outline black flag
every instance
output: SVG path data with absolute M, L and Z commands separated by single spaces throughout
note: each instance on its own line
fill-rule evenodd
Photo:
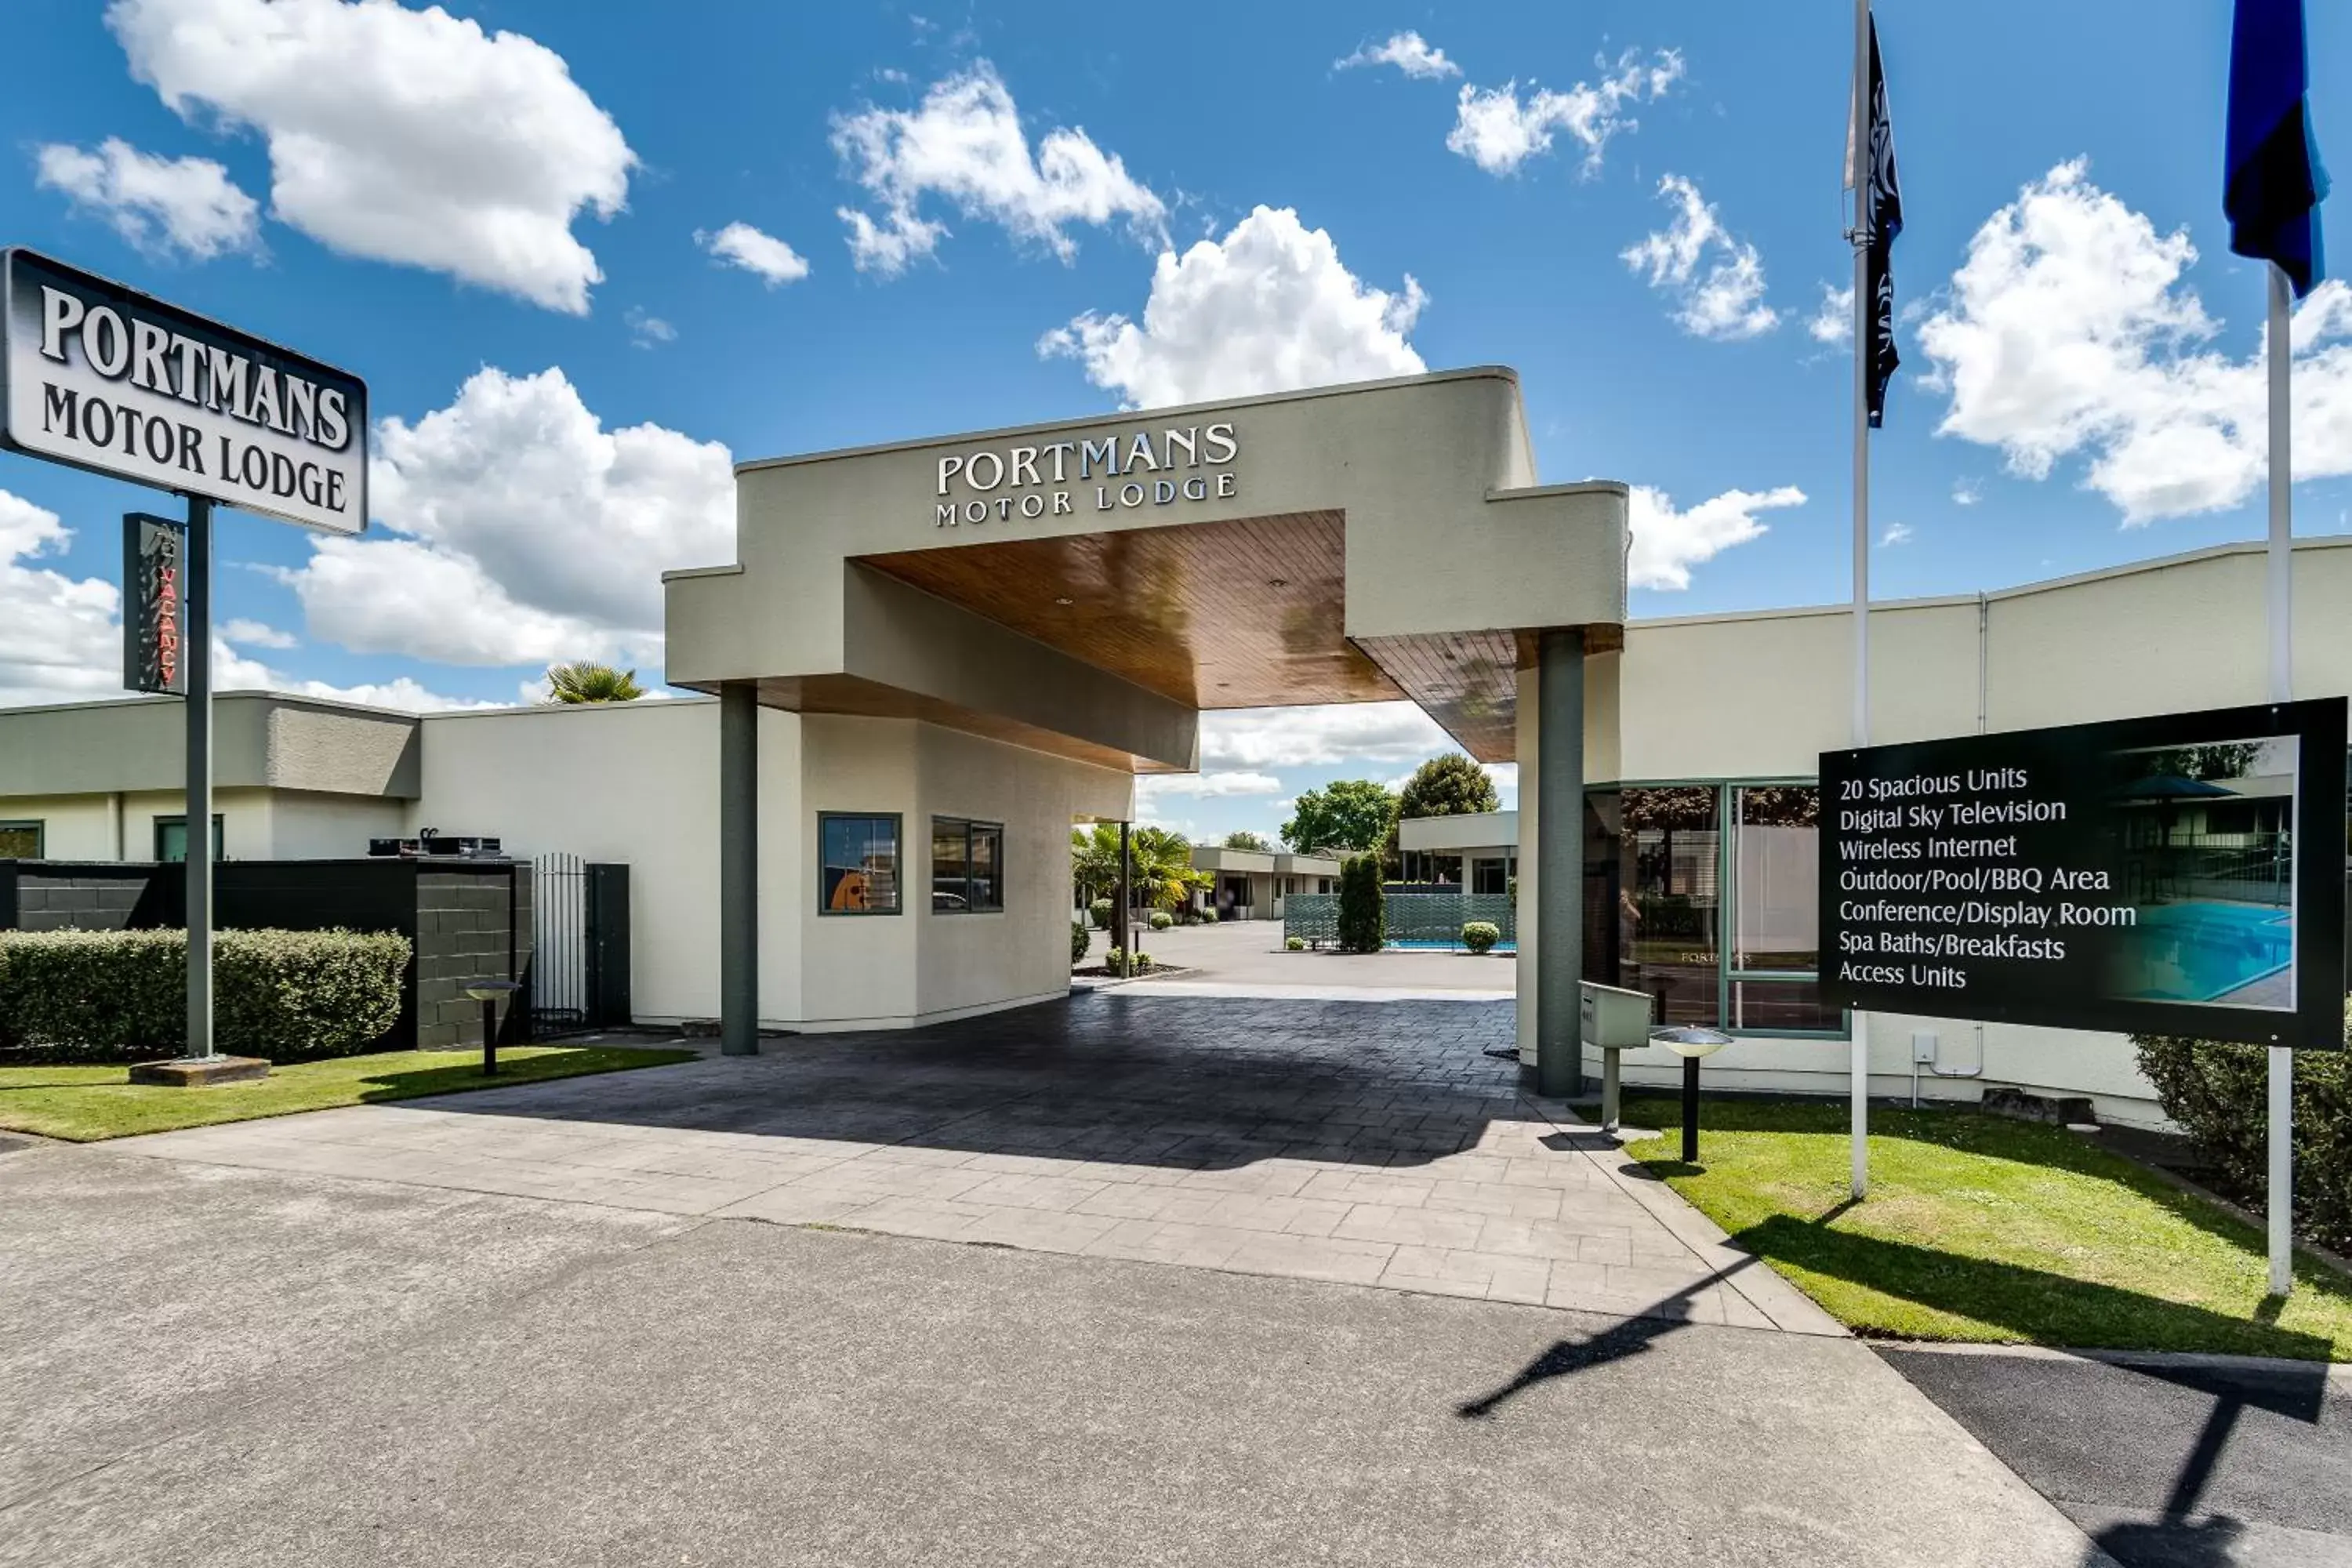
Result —
M 1869 304 L 1871 371 L 1867 414 L 1869 426 L 1875 428 L 1883 423 L 1885 387 L 1900 363 L 1895 337 L 1894 295 L 1891 270 L 1891 248 L 1903 226 L 1902 205 L 1885 81 L 1873 14 L 1870 22 L 1866 133 L 1861 140 L 1863 160 L 1857 182 L 1857 218 L 1866 233 L 1865 281 Z

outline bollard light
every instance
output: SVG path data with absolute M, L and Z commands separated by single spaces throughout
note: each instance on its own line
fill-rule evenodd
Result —
M 1683 1058 L 1682 1163 L 1696 1164 L 1698 1159 L 1698 1110 L 1701 1060 L 1733 1042 L 1733 1037 L 1722 1031 L 1697 1026 L 1677 1026 L 1652 1030 L 1650 1040 L 1674 1052 Z
M 469 983 L 466 988 L 467 997 L 481 1002 L 483 1010 L 483 1071 L 486 1076 L 496 1075 L 497 1005 L 499 1001 L 512 996 L 521 989 L 520 983 L 508 980 L 487 980 Z

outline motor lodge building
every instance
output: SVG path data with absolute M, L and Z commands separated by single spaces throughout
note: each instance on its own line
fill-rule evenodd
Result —
M 731 1047 L 751 1048 L 757 1029 L 898 1028 L 1066 995 L 1072 823 L 1131 817 L 1137 774 L 1195 770 L 1199 714 L 1207 710 L 1411 699 L 1476 760 L 1519 764 L 1520 810 L 1406 844 L 1516 898 L 1517 948 L 1516 962 L 1522 1048 L 1575 1061 L 1578 975 L 1653 992 L 1672 1021 L 1718 1024 L 1744 1037 L 1709 1066 L 1721 1085 L 1833 1092 L 1844 1083 L 1849 1020 L 1816 990 L 1817 754 L 1850 743 L 1851 621 L 1843 606 L 1626 621 L 1626 487 L 1538 483 L 1515 374 L 1491 368 L 740 464 L 737 560 L 666 575 L 668 701 L 406 715 L 280 695 L 238 692 L 218 700 L 215 835 L 229 859 L 346 858 L 423 830 L 499 837 L 508 853 L 628 865 L 630 1005 L 645 1022 L 718 1016 Z M 2252 543 L 1978 595 L 1874 605 L 1872 739 L 1890 742 L 2245 703 L 2263 696 L 2262 553 Z M 168 859 L 184 844 L 177 702 L 144 698 L 0 712 L 0 861 Z M 1873 1090 L 1973 1097 L 1982 1080 L 2088 1096 L 2113 1120 L 2160 1117 L 2120 1037 L 1870 1015 Z M 2296 546 L 2298 696 L 2352 690 L 2352 628 L 2317 607 L 2352 604 L 2352 538 Z M 1254 913 L 1337 868 L 1236 853 L 1231 890 Z M 1628 1077 L 1664 1076 L 1674 1058 L 1637 1052 Z

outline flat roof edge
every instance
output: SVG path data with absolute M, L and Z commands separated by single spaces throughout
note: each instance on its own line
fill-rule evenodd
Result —
M 2236 556 L 2263 553 L 2267 547 L 2263 541 L 2242 541 L 1976 593 L 1870 600 L 1872 610 L 1922 609 L 1971 605 L 1979 601 L 1998 602 Z M 1771 619 L 1852 615 L 1852 603 L 1833 603 L 1628 619 L 1628 630 Z M 2352 548 L 2352 533 L 2296 538 L 2293 547 L 2297 552 Z
M 1500 379 L 1517 387 L 1520 377 L 1513 367 L 1490 364 L 1256 395 L 1237 398 L 1140 409 L 1120 409 L 1051 421 L 947 434 L 928 437 L 826 449 L 813 453 L 740 460 L 735 466 L 735 474 L 846 458 L 989 441 L 1017 435 L 1088 428 L 1108 422 L 1170 418 L 1214 410 L 1238 409 L 1373 391 L 1468 380 Z

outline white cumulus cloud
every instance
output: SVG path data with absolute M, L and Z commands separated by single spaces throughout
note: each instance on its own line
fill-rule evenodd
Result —
M 123 697 L 119 590 L 100 577 L 77 577 L 36 563 L 64 552 L 74 535 L 54 512 L 0 489 L 0 708 Z M 410 678 L 347 687 L 287 675 L 240 652 L 238 643 L 271 647 L 291 647 L 292 639 L 258 622 L 233 619 L 217 628 L 213 644 L 215 682 L 218 689 L 269 689 L 417 711 L 478 705 L 433 693 Z
M 1657 194 L 1675 209 L 1667 226 L 1621 253 L 1621 258 L 1653 288 L 1675 300 L 1675 321 L 1692 335 L 1713 339 L 1743 339 L 1767 332 L 1778 325 L 1779 314 L 1763 301 L 1766 285 L 1760 257 L 1755 247 L 1734 237 L 1723 225 L 1717 209 L 1703 198 L 1694 181 L 1669 173 L 1661 179 Z
M 695 241 L 720 262 L 754 273 L 771 288 L 802 279 L 809 274 L 811 265 L 786 242 L 741 221 L 734 221 L 714 233 L 697 230 Z
M 301 598 L 311 636 L 364 652 L 397 653 L 449 663 L 492 666 L 586 658 L 658 659 L 662 641 L 662 570 L 733 559 L 734 486 L 729 449 L 652 424 L 607 430 L 559 368 L 522 377 L 488 367 L 467 379 L 452 404 L 412 424 L 390 417 L 377 426 L 371 510 L 390 536 L 317 539 L 306 564 L 284 574 Z
M 1493 89 L 1465 84 L 1458 96 L 1456 123 L 1447 138 L 1447 148 L 1495 175 L 1515 173 L 1529 159 L 1551 150 L 1556 133 L 1564 132 L 1584 151 L 1581 172 L 1588 176 L 1599 170 L 1607 144 L 1616 134 L 1638 127 L 1628 106 L 1659 98 L 1685 75 L 1685 64 L 1677 50 L 1658 50 L 1646 58 L 1630 48 L 1614 62 L 1600 61 L 1603 73 L 1597 82 L 1579 81 L 1563 93 L 1529 85 L 1528 97 L 1521 99 L 1517 79 Z
M 1118 393 L 1128 406 L 1157 406 L 1418 373 L 1427 367 L 1406 339 L 1427 299 L 1410 274 L 1393 293 L 1365 284 L 1346 268 L 1327 231 L 1307 229 L 1294 210 L 1257 207 L 1220 240 L 1202 239 L 1181 256 L 1171 250 L 1159 256 L 1140 325 L 1124 315 L 1087 312 L 1041 339 L 1040 353 L 1080 360 L 1090 382 Z
M 1910 541 L 1916 534 L 1912 525 L 1903 522 L 1896 522 L 1888 525 L 1883 531 L 1877 543 L 1883 547 L 1898 546 Z
M 1761 493 L 1733 489 L 1684 510 L 1676 510 L 1669 495 L 1654 487 L 1633 486 L 1629 510 L 1629 583 L 1635 587 L 1679 591 L 1690 586 L 1690 568 L 1712 559 L 1725 550 L 1762 536 L 1768 530 L 1758 512 L 1805 504 L 1806 493 L 1794 486 L 1783 486 Z
M 1853 336 L 1853 289 L 1850 284 L 1839 289 L 1823 282 L 1821 286 L 1821 297 L 1814 312 L 1806 321 L 1806 331 L 1814 341 L 1827 346 L 1843 346 L 1851 343 Z
M 1417 706 L 1408 701 L 1206 711 L 1199 716 L 1200 761 L 1205 774 L 1231 771 L 1259 773 L 1276 768 L 1411 763 L 1460 747 Z
M 77 207 L 103 217 L 125 240 L 142 250 L 160 254 L 175 251 L 202 261 L 228 252 L 258 249 L 258 203 L 233 182 L 222 163 L 196 157 L 166 158 L 143 153 L 111 136 L 92 151 L 58 142 L 40 146 L 36 154 L 37 184 L 66 195 Z
M 236 644 L 273 649 L 289 649 L 298 646 L 298 640 L 293 635 L 257 620 L 239 618 L 225 622 L 218 628 L 220 637 Z
M 562 57 L 518 33 L 488 32 L 436 6 L 418 11 L 381 0 L 113 0 L 105 16 L 137 76 L 184 118 L 257 130 L 267 142 L 272 168 L 271 215 L 342 253 L 428 268 L 557 310 L 583 314 L 602 271 L 571 228 L 582 210 L 607 218 L 623 209 L 635 157 L 614 122 L 572 79 Z
M 840 208 L 856 268 L 890 277 L 933 253 L 949 230 L 922 208 L 934 196 L 963 217 L 999 224 L 1018 240 L 1042 247 L 1066 262 L 1077 248 L 1067 229 L 1076 224 L 1103 226 L 1121 218 L 1140 239 L 1163 243 L 1167 209 L 1160 197 L 1129 174 L 1119 157 L 1101 150 L 1081 128 L 1055 128 L 1031 145 L 1012 95 L 991 63 L 983 60 L 931 86 L 918 109 L 904 110 L 870 106 L 833 119 L 832 142 L 850 177 L 865 188 L 877 211 Z
M 1150 775 L 1149 781 L 1152 793 L 1160 795 L 1178 795 L 1202 798 L 1271 795 L 1280 795 L 1283 786 L 1278 779 L 1268 773 L 1254 771 L 1223 771 L 1188 774 Z
M 1406 30 L 1396 33 L 1379 45 L 1367 44 L 1359 47 L 1355 52 L 1334 62 L 1335 69 L 1383 65 L 1393 65 L 1410 79 L 1440 79 L 1462 75 L 1461 68 L 1439 48 L 1429 44 L 1416 30 Z
M 1926 384 L 1950 398 L 1938 432 L 2000 448 L 2010 473 L 2045 479 L 2062 459 L 2084 459 L 2084 483 L 2116 504 L 2127 525 L 2231 507 L 2247 500 L 2262 483 L 2267 452 L 2263 350 L 2235 358 L 2208 346 L 2221 328 L 2182 277 L 2198 257 L 2185 229 L 2160 235 L 2147 217 L 2091 182 L 2079 158 L 2029 184 L 1979 228 L 1940 307 L 1921 322 L 1917 336 L 1932 367 Z M 2304 300 L 2293 321 L 2294 469 L 2297 480 L 2352 474 L 2352 289 L 2330 280 Z

